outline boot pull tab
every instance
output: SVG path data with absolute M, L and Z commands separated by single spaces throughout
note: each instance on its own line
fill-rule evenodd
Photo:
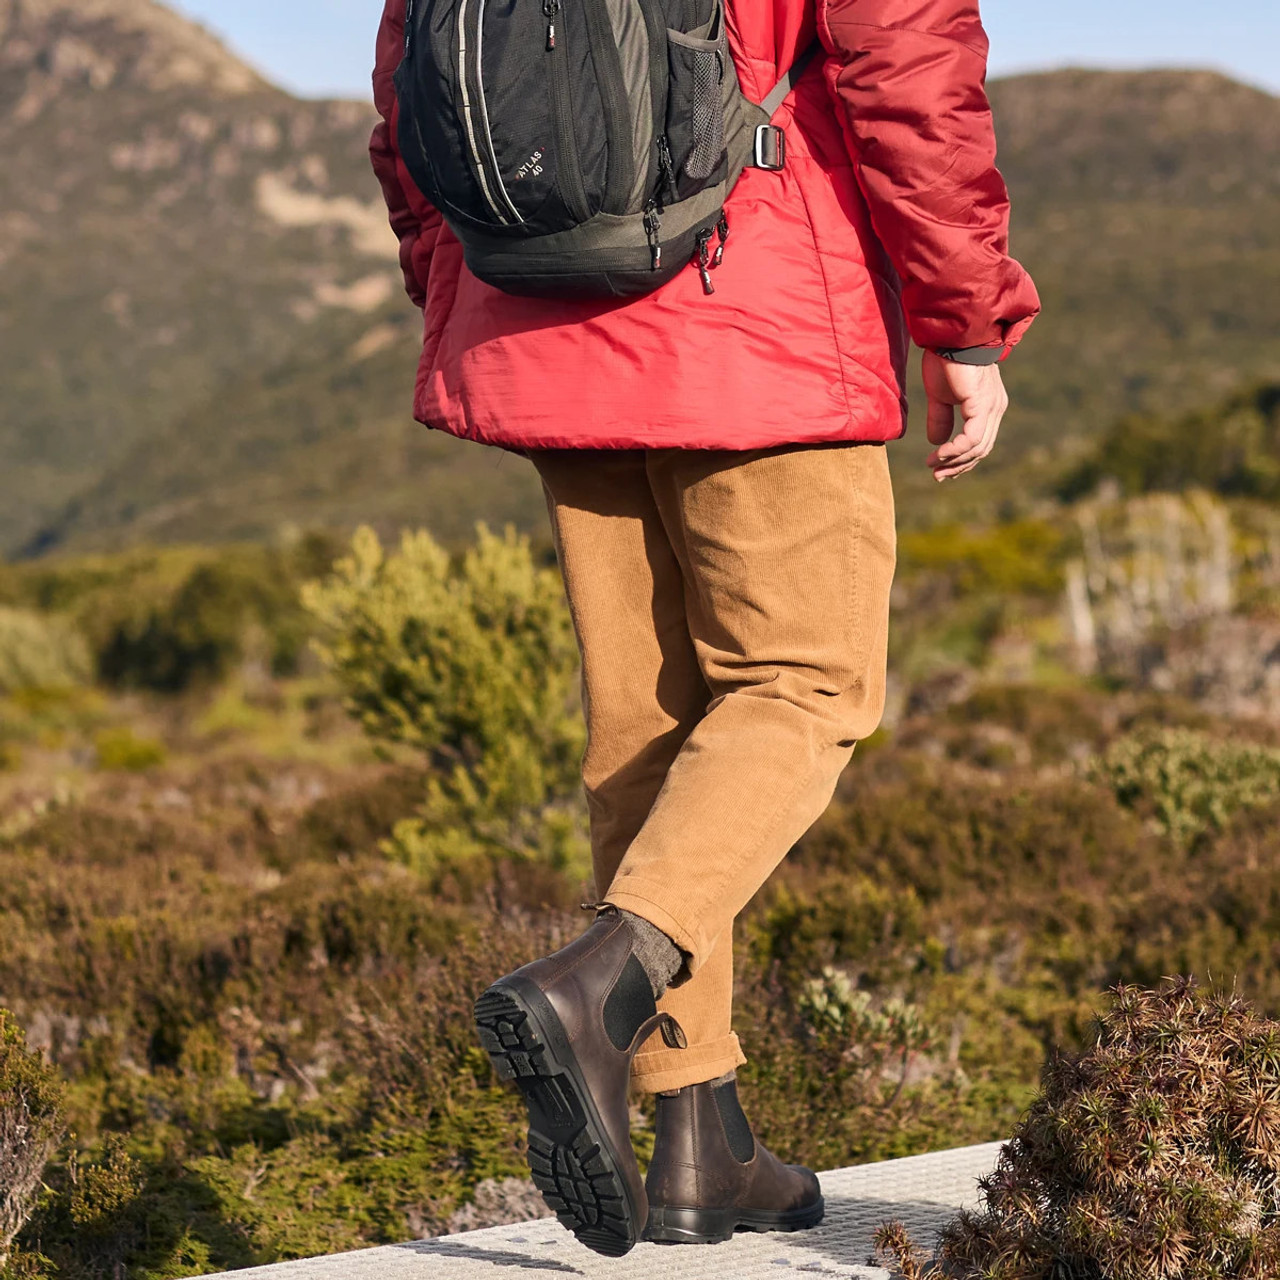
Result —
M 580 909 L 584 911 L 598 912 L 604 909 L 611 904 L 603 902 L 586 902 L 580 903 Z
M 687 1049 L 688 1043 L 686 1035 L 677 1020 L 669 1014 L 664 1016 L 661 1028 L 662 1037 L 666 1045 L 672 1049 Z

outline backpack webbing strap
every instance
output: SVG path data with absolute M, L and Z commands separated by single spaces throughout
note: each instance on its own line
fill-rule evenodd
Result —
M 771 118 L 777 111 L 786 97 L 791 91 L 822 48 L 820 40 L 815 39 L 797 58 L 770 93 L 760 105 L 763 111 Z
M 755 129 L 751 167 L 780 172 L 786 165 L 786 139 L 784 130 L 766 122 Z M 820 41 L 815 39 L 799 56 L 760 105 L 763 112 L 770 120 L 811 63 L 822 50 Z

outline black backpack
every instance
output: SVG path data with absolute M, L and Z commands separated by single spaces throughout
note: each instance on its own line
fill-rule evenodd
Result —
M 657 289 L 694 261 L 707 294 L 715 291 L 710 271 L 720 263 L 729 231 L 723 203 L 747 165 L 779 171 L 785 164 L 785 138 L 769 119 L 819 48 L 813 44 L 760 106 L 743 97 L 729 51 L 722 0 L 407 0 L 405 56 L 395 78 L 400 110 L 398 142 L 409 173 L 460 239 L 469 269 L 480 279 L 510 294 L 586 298 L 631 297 Z

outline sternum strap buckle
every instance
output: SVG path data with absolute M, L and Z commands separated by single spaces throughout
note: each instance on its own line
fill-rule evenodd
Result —
M 782 171 L 786 164 L 786 137 L 784 129 L 770 124 L 763 124 L 756 127 L 754 138 L 753 159 L 753 167 L 770 171 Z

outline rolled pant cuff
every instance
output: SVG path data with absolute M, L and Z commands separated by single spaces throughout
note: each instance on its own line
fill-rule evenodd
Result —
M 635 878 L 626 878 L 615 881 L 604 899 L 608 903 L 642 918 L 665 932 L 687 956 L 687 974 L 691 975 L 696 972 L 709 952 L 711 943 L 702 930 L 689 928 L 661 902 L 661 888 Z
M 662 1048 L 638 1053 L 633 1060 L 632 1077 L 634 1085 L 643 1092 L 654 1093 L 677 1089 L 715 1079 L 744 1064 L 747 1060 L 742 1051 L 736 1034 L 731 1033 L 722 1039 L 680 1049 Z

